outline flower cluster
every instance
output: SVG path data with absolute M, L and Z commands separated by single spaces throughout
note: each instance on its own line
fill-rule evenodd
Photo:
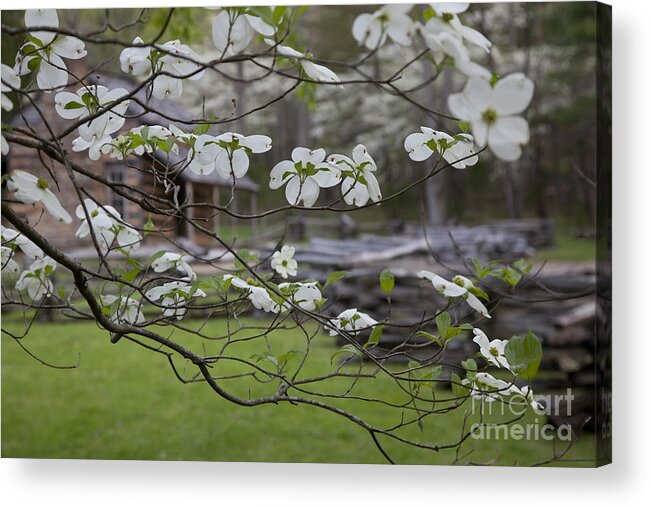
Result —
M 281 250 L 273 253 L 271 261 L 271 266 L 281 277 L 286 279 L 290 276 L 296 276 L 298 266 L 297 261 L 293 258 L 295 253 L 295 248 L 287 245 L 284 245 Z
M 22 293 L 26 293 L 34 301 L 40 300 L 47 295 L 51 294 L 53 290 L 53 285 L 49 277 L 56 268 L 57 264 L 54 260 L 48 257 L 44 257 L 33 262 L 26 270 L 22 272 L 15 286 L 16 290 Z
M 2 271 L 13 276 L 20 272 L 20 267 L 14 258 L 14 253 L 18 248 L 22 251 L 24 255 L 32 259 L 38 260 L 44 257 L 43 250 L 25 236 L 14 230 L 0 225 L 2 242 L 1 250 L 2 254 Z
M 84 42 L 75 37 L 57 34 L 59 23 L 57 12 L 53 9 L 37 9 L 25 11 L 25 28 L 36 27 L 45 27 L 52 28 L 52 31 L 46 30 L 31 31 L 27 41 L 21 47 L 17 55 L 14 69 L 18 75 L 25 75 L 38 70 L 36 82 L 39 88 L 47 93 L 66 86 L 68 81 L 68 72 L 63 59 L 80 59 L 87 55 Z
M 128 93 L 126 89 L 120 88 L 112 90 L 100 85 L 89 85 L 78 89 L 76 93 L 66 92 L 60 92 L 55 97 L 55 109 L 62 118 L 69 119 L 81 119 L 105 110 L 91 121 L 81 124 L 78 128 L 79 137 L 75 138 L 72 143 L 73 151 L 78 152 L 88 150 L 88 155 L 91 160 L 98 160 L 103 153 L 109 152 L 112 141 L 112 134 L 119 130 L 125 123 L 124 116 L 129 106 L 129 100 L 119 100 Z
M 76 216 L 82 222 L 76 233 L 77 238 L 83 238 L 87 236 L 92 232 L 102 253 L 107 253 L 115 240 L 120 249 L 126 253 L 130 253 L 139 247 L 141 239 L 140 233 L 127 223 L 123 221 L 119 213 L 111 206 L 100 206 L 92 200 L 88 198 L 84 200 L 84 205 L 78 205 L 76 209 Z M 86 213 L 89 215 L 87 220 Z
M 178 40 L 169 41 L 159 46 L 147 47 L 139 36 L 133 40 L 132 46 L 123 50 L 120 56 L 120 64 L 123 72 L 141 77 L 150 77 L 153 73 L 157 73 L 152 84 L 152 95 L 159 99 L 174 99 L 180 97 L 183 93 L 183 79 L 197 80 L 202 78 L 205 72 L 199 62 L 200 56 L 187 45 L 182 43 Z
M 110 315 L 111 322 L 118 324 L 140 324 L 144 322 L 145 318 L 141 310 L 142 302 L 138 300 L 126 296 L 102 295 L 101 300 L 103 306 L 108 308 L 108 312 Z
M 303 147 L 297 147 L 292 152 L 292 159 L 279 162 L 273 168 L 270 175 L 270 189 L 277 189 L 286 184 L 285 192 L 287 200 L 291 205 L 311 207 L 317 201 L 321 188 L 330 188 L 342 182 L 342 195 L 345 202 L 352 205 L 361 206 L 365 205 L 369 198 L 375 202 L 381 200 L 381 192 L 374 173 L 378 168 L 364 146 L 360 144 L 355 147 L 352 154 L 352 159 L 344 155 L 331 155 L 326 159 L 326 152 L 322 149 L 311 150 Z

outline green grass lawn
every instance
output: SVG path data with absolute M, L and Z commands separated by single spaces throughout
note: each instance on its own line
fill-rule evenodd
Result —
M 246 461 L 365 463 L 385 463 L 367 432 L 342 417 L 316 408 L 283 404 L 248 408 L 235 405 L 219 397 L 204 382 L 183 384 L 176 379 L 164 357 L 124 339 L 115 345 L 110 344 L 107 334 L 91 323 L 41 324 L 35 326 L 22 343 L 42 359 L 54 364 L 75 364 L 80 357 L 79 367 L 70 371 L 44 367 L 25 353 L 12 338 L 2 335 L 2 457 Z M 469 440 L 463 447 L 463 453 L 474 450 L 468 458 L 480 463 L 495 459 L 496 465 L 529 464 L 551 456 L 552 442 L 505 440 Z M 430 418 L 421 430 L 413 426 L 404 435 L 444 445 L 458 439 L 464 414 L 463 409 Z M 454 451 L 422 451 L 383 439 L 387 450 L 397 463 L 422 463 L 445 464 L 454 461 Z M 330 357 L 337 349 L 333 338 L 321 335 L 314 341 L 303 377 L 331 370 Z M 382 427 L 390 426 L 400 421 L 400 412 L 376 405 L 370 406 L 347 401 L 337 404 Z M 360 383 L 352 393 L 383 396 L 396 401 L 402 399 L 389 378 L 378 378 Z M 304 339 L 298 332 L 278 330 L 266 339 L 276 354 L 303 347 Z M 241 379 L 223 384 L 243 396 L 273 392 L 277 386 Z M 228 348 L 229 353 L 247 359 L 254 354 L 264 352 L 264 339 L 241 342 Z M 174 339 L 198 350 L 216 351 L 221 342 L 201 340 L 175 331 Z M 586 435 L 578 440 L 566 458 L 589 459 L 592 455 L 593 435 Z M 225 321 L 213 320 L 203 330 L 215 336 L 225 331 Z M 329 381 L 326 388 L 338 393 L 345 390 L 351 381 L 339 380 Z M 4 317 L 3 328 L 17 331 L 22 326 L 17 319 Z M 220 373 L 241 371 L 241 367 L 225 363 Z M 192 366 L 180 364 L 187 376 L 195 372 Z M 535 414 L 528 414 L 525 422 L 534 422 Z M 449 393 L 441 389 L 439 396 L 445 398 Z

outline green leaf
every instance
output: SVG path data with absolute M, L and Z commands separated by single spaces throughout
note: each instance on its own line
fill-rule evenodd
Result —
M 68 102 L 64 107 L 65 110 L 71 110 L 83 108 L 85 107 L 84 105 L 78 102 Z
M 461 362 L 461 366 L 467 371 L 472 372 L 476 372 L 477 370 L 477 365 L 474 359 L 470 358 Z
M 132 282 L 140 272 L 140 268 L 136 267 L 135 267 L 129 271 L 125 274 L 124 274 L 122 278 L 128 282 Z
M 392 291 L 395 285 L 395 279 L 393 273 L 387 269 L 384 269 L 380 275 L 380 285 L 383 290 L 387 296 L 387 298 L 390 298 L 391 291 Z
M 443 348 L 443 344 L 440 339 L 436 336 L 430 333 L 421 330 L 416 333 L 417 336 L 422 336 L 436 343 Z
M 444 311 L 439 314 L 436 318 L 436 322 L 438 331 L 440 336 L 444 339 L 451 325 L 451 318 L 448 312 Z
M 526 379 L 530 381 L 537 373 L 542 357 L 542 346 L 539 340 L 535 334 L 530 331 L 524 336 L 514 336 L 510 339 L 505 347 L 504 355 L 508 362 L 512 371 L 519 377 Z
M 349 272 L 343 271 L 335 271 L 331 273 L 330 273 L 324 288 L 328 286 L 332 283 L 347 276 Z
M 382 336 L 383 330 L 383 325 L 376 325 L 373 329 L 368 340 L 364 346 L 365 349 L 378 344 Z

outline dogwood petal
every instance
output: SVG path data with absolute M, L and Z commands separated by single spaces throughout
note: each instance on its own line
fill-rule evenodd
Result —
M 332 164 L 320 165 L 321 170 L 320 170 L 315 174 L 311 176 L 317 183 L 321 188 L 329 188 L 338 184 L 341 180 L 341 172 L 338 167 Z
M 466 301 L 468 305 L 479 313 L 483 316 L 487 318 L 491 318 L 486 307 L 483 304 L 475 295 L 468 292 L 467 295 Z
M 534 89 L 534 85 L 533 81 L 521 73 L 514 73 L 503 78 L 498 81 L 493 90 L 493 95 L 492 104 L 498 115 L 510 115 L 519 114 L 527 108 L 530 103 L 533 96 Z
M 412 133 L 404 140 L 404 147 L 408 154 L 410 159 L 419 162 L 423 161 L 430 157 L 434 152 L 426 145 L 433 137 L 420 133 Z
M 254 153 L 263 153 L 269 151 L 272 147 L 272 140 L 270 137 L 263 135 L 252 135 L 244 137 L 240 140 L 240 145 L 248 148 Z
M 475 76 L 471 76 L 463 90 L 463 94 L 469 106 L 470 110 L 478 112 L 479 114 L 488 108 L 493 106 L 492 102 L 493 96 L 493 90 L 490 84 L 487 80 Z
M 397 43 L 404 46 L 410 46 L 412 42 L 413 22 L 411 18 L 405 14 L 400 13 L 391 17 L 387 29 L 388 36 Z
M 469 7 L 469 3 L 457 2 L 440 2 L 436 3 L 431 3 L 430 5 L 436 14 L 438 15 L 446 13 L 454 14 L 458 14 L 466 11 Z
M 68 79 L 68 73 L 64 61 L 57 55 L 53 53 L 49 55 L 49 61 L 45 59 L 41 60 L 37 77 L 37 84 L 42 91 L 49 93 L 54 89 L 61 88 L 67 85 Z
M 431 281 L 435 289 L 439 292 L 448 297 L 456 297 L 461 296 L 467 293 L 467 289 L 458 285 L 448 281 L 436 274 L 425 270 L 422 270 L 417 273 L 418 278 L 425 278 Z
M 311 163 L 316 166 L 320 165 L 325 158 L 326 153 L 324 149 L 320 148 L 315 150 L 311 150 L 307 148 L 303 147 L 296 147 L 292 152 L 291 156 L 293 161 L 300 162 L 304 164 Z
M 75 37 L 69 36 L 60 36 L 51 45 L 52 50 L 58 55 L 67 59 L 79 59 L 85 57 L 87 53 L 84 42 Z
M 470 42 L 485 50 L 486 52 L 490 52 L 492 44 L 483 34 L 476 30 L 470 27 L 463 25 L 458 19 L 455 14 L 455 16 L 450 22 L 457 32 Z
M 295 177 L 288 182 L 286 188 L 286 197 L 289 203 L 296 206 L 301 206 L 310 207 L 315 203 L 318 198 L 320 191 L 318 183 L 311 177 L 306 178 L 304 182 L 301 182 L 300 178 Z
M 253 30 L 266 37 L 273 36 L 276 32 L 276 28 L 273 26 L 267 23 L 261 18 L 253 15 L 245 14 L 244 16 Z
M 67 224 L 72 223 L 72 217 L 68 213 L 61 205 L 57 198 L 49 189 L 45 189 L 42 194 L 41 201 L 48 212 L 55 218 L 59 221 L 63 222 Z
M 341 190 L 345 202 L 350 205 L 363 206 L 367 203 L 370 196 L 367 187 L 359 181 L 356 182 L 353 178 L 348 177 L 343 180 Z
M 374 174 L 369 170 L 364 169 L 363 171 L 367 189 L 368 193 L 370 197 L 373 202 L 378 202 L 382 197 L 381 191 L 377 180 Z
M 284 160 L 276 164 L 271 170 L 269 187 L 274 190 L 279 188 L 285 184 L 290 178 L 296 178 L 297 172 L 293 162 L 288 160 Z
M 35 27 L 46 27 L 59 28 L 59 22 L 57 12 L 55 9 L 31 9 L 25 11 L 25 24 L 26 28 Z M 53 32 L 43 31 L 32 31 L 31 34 L 38 39 L 45 45 L 51 42 L 57 34 Z

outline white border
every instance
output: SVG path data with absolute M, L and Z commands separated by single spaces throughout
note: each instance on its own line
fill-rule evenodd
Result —
M 614 63 L 613 67 L 614 153 L 614 365 L 615 369 L 614 404 L 614 465 L 597 470 L 573 469 L 459 468 L 446 467 L 213 463 L 188 463 L 3 459 L 0 463 L 0 496 L 5 506 L 45 505 L 49 507 L 83 505 L 195 505 L 281 505 L 332 506 L 349 505 L 465 505 L 525 505 L 529 507 L 557 505 L 625 505 L 651 497 L 649 429 L 648 376 L 644 372 L 650 365 L 651 338 L 646 320 L 651 283 L 649 255 L 651 166 L 647 163 L 651 129 L 651 82 L 649 70 L 651 49 L 650 2 L 639 0 L 613 0 Z M 50 1 L 20 1 L 20 8 L 54 6 L 61 8 L 107 6 L 108 0 Z M 110 1 L 112 7 L 181 5 L 179 0 Z M 196 0 L 186 4 L 201 5 L 220 3 Z M 248 4 L 265 4 L 269 2 L 251 0 Z M 353 3 L 333 1 L 328 4 Z

